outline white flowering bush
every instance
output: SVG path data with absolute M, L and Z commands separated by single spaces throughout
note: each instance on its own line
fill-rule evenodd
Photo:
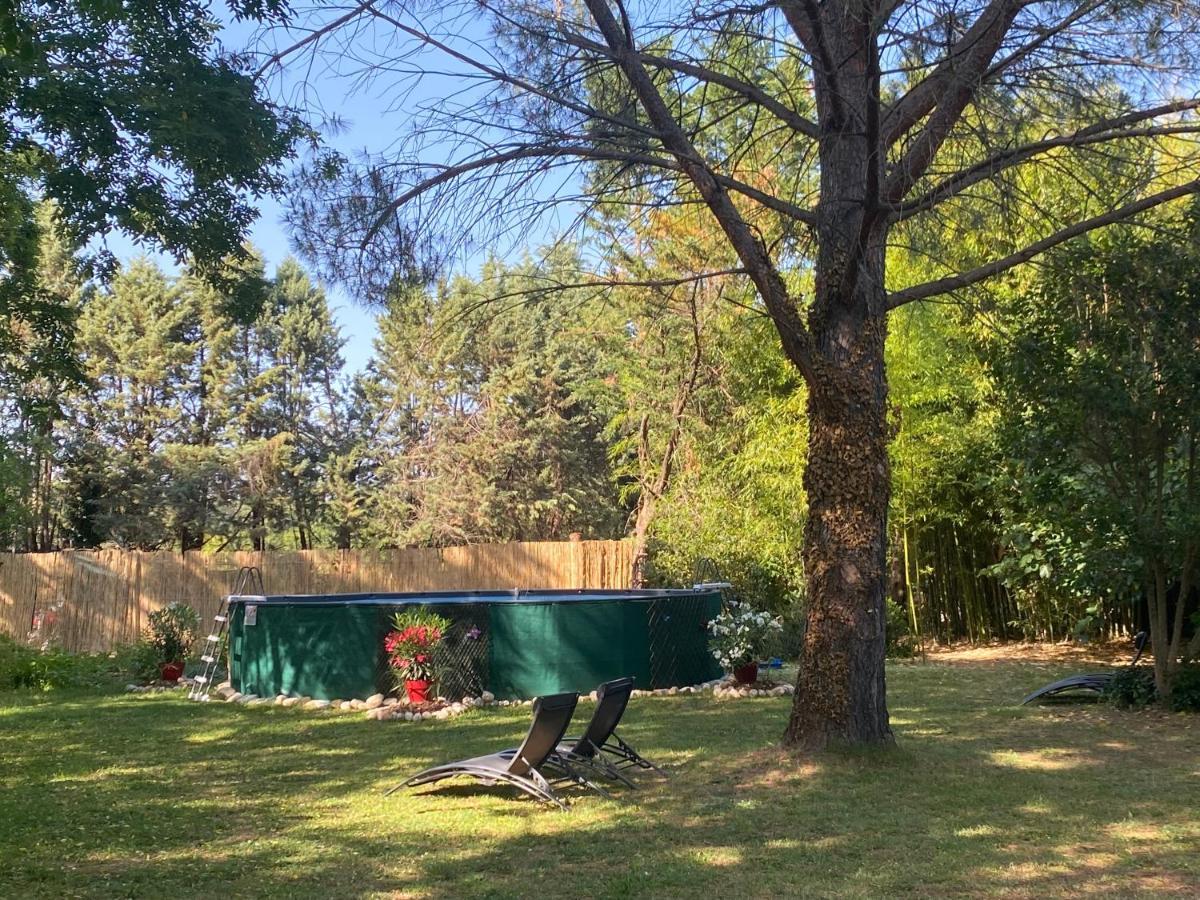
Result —
M 727 673 L 739 667 L 757 661 L 765 656 L 782 631 L 781 621 L 767 613 L 755 610 L 747 605 L 730 602 L 720 615 L 709 623 L 709 650 Z

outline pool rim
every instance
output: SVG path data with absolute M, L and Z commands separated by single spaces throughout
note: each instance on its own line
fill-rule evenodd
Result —
M 705 584 L 687 588 L 636 589 L 537 589 L 337 593 L 317 594 L 234 594 L 227 597 L 229 606 L 249 603 L 272 606 L 293 605 L 315 606 L 362 605 L 443 605 L 493 603 L 520 603 L 531 604 L 622 601 L 633 602 L 721 593 L 725 586 L 716 584 Z

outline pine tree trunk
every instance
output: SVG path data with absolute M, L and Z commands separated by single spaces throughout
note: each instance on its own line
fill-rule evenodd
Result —
M 810 506 L 805 531 L 804 562 L 808 591 L 806 625 L 792 715 L 783 742 L 808 751 L 844 744 L 885 743 L 893 741 L 886 704 L 884 675 L 887 571 L 886 562 L 886 529 L 890 487 L 884 358 L 885 325 L 881 278 L 859 278 L 854 297 L 822 299 L 818 288 L 818 304 L 812 318 L 817 347 L 828 366 L 809 388 L 808 415 L 810 433 L 805 483 Z M 875 252 L 873 276 L 882 272 L 882 248 Z

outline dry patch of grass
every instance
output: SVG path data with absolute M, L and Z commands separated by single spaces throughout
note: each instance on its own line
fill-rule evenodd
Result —
M 982 644 L 957 643 L 948 645 L 929 644 L 924 648 L 927 661 L 951 665 L 968 665 L 975 666 L 996 663 L 1020 662 L 1026 664 L 1059 665 L 1085 665 L 1105 667 L 1130 662 L 1134 652 L 1130 640 L 1121 640 L 1080 644 L 1072 641 L 1052 643 L 1038 642 L 994 642 Z

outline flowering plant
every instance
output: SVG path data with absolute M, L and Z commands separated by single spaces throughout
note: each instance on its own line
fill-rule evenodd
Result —
M 443 617 L 423 611 L 405 611 L 396 614 L 392 622 L 393 630 L 388 633 L 384 643 L 388 664 L 398 681 L 433 681 L 434 652 L 443 639 L 451 623 Z
M 782 622 L 767 613 L 755 610 L 744 604 L 730 602 L 717 618 L 709 623 L 709 650 L 727 672 L 756 661 L 765 655 L 771 643 L 782 631 Z

